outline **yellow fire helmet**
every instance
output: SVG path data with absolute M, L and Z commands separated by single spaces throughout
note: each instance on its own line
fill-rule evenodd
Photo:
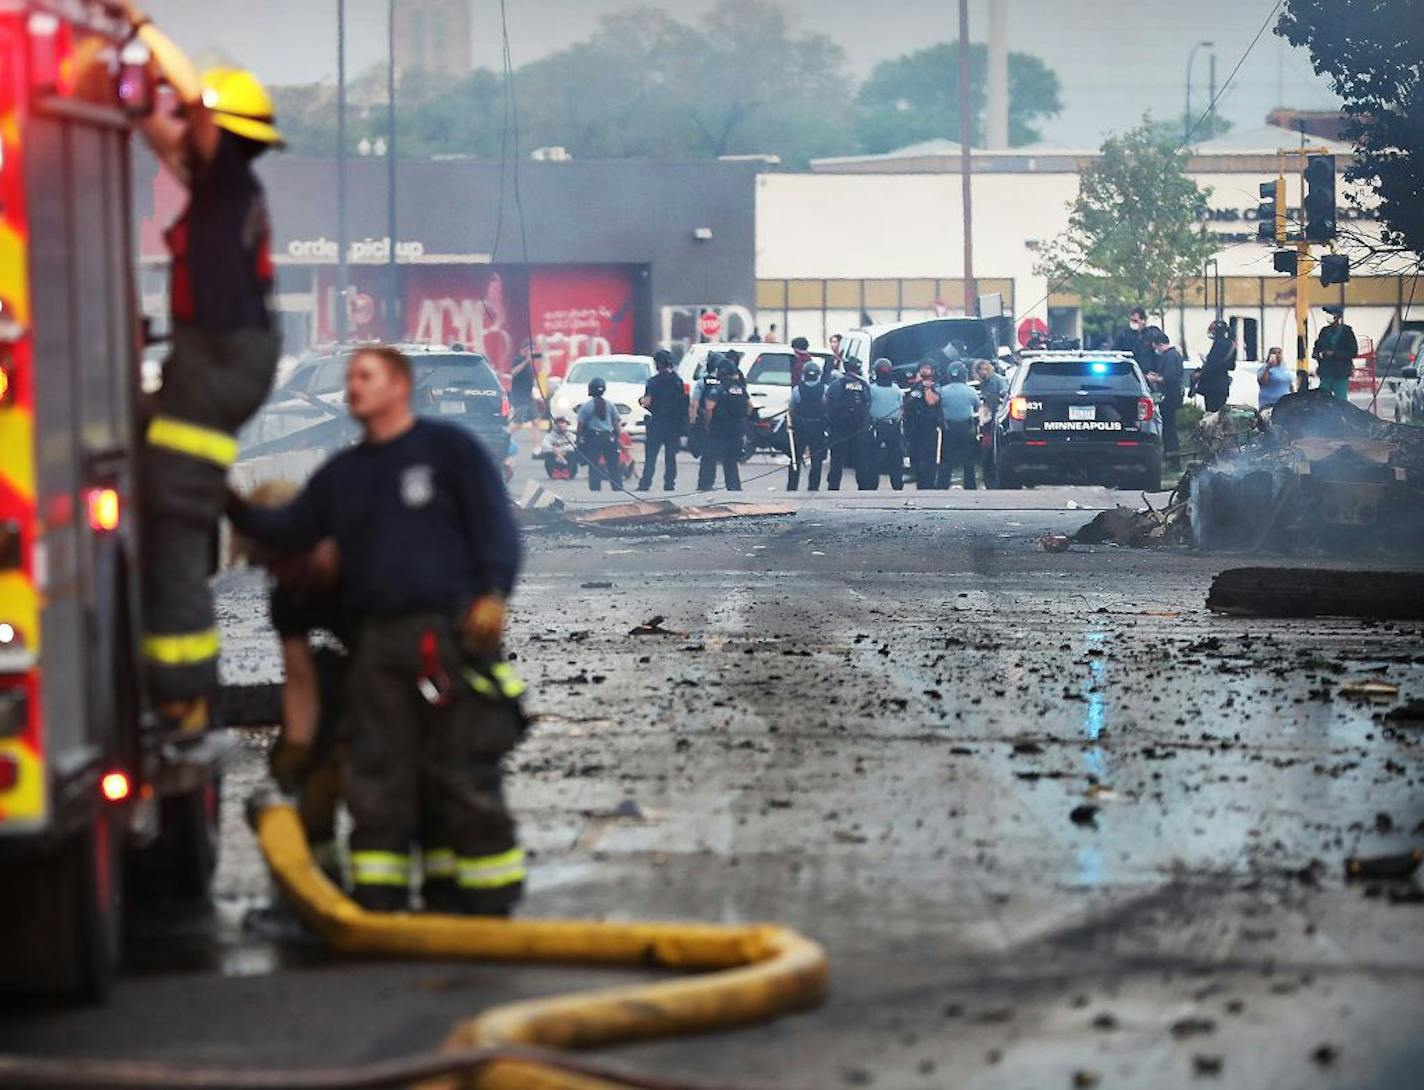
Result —
M 218 127 L 242 137 L 280 148 L 285 146 L 285 142 L 275 123 L 274 108 L 270 93 L 250 71 L 230 68 L 214 68 L 203 74 L 203 103 L 211 112 Z

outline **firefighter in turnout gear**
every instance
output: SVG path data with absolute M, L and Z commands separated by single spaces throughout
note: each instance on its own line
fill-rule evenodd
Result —
M 209 586 L 215 537 L 224 502 L 226 473 L 238 453 L 237 431 L 263 402 L 273 382 L 281 344 L 270 306 L 274 277 L 266 199 L 251 164 L 266 151 L 283 145 L 267 92 L 250 73 L 224 67 L 199 76 L 185 54 L 132 3 L 116 4 L 148 50 L 160 76 L 175 88 L 182 118 L 156 112 L 143 123 L 144 134 L 156 154 L 188 191 L 188 207 L 166 235 L 171 253 L 172 348 L 148 426 L 141 470 L 146 557 L 143 574 L 146 631 L 143 646 L 151 693 L 168 729 L 203 730 L 208 724 L 208 701 L 216 690 L 219 643 Z
M 898 491 L 903 489 L 903 466 L 904 454 L 902 433 L 903 395 L 894 380 L 893 362 L 883 358 L 875 363 L 875 381 L 870 388 L 870 403 L 872 427 L 874 478 L 873 488 L 878 488 L 881 472 L 888 473 L 892 489 Z
M 718 465 L 722 466 L 725 489 L 741 492 L 740 461 L 751 403 L 745 380 L 739 369 L 739 358 L 736 353 L 727 353 L 718 360 L 717 383 L 711 384 L 704 381 L 699 416 L 704 422 L 705 432 L 699 467 L 698 490 L 714 489 Z
M 799 486 L 802 464 L 808 460 L 810 464 L 808 491 L 819 491 L 823 467 L 828 451 L 828 440 L 826 410 L 826 387 L 822 380 L 821 363 L 813 357 L 804 364 L 801 371 L 801 380 L 791 394 L 788 411 L 791 464 L 788 470 L 787 491 L 796 491 Z
M 904 431 L 917 488 L 921 491 L 937 487 L 938 467 L 943 438 L 940 389 L 935 380 L 935 364 L 927 359 L 919 365 L 918 374 L 905 394 L 903 400 Z
M 410 360 L 392 348 L 358 349 L 348 365 L 347 402 L 365 437 L 324 464 L 290 506 L 261 510 L 232 497 L 228 509 L 239 532 L 278 549 L 305 549 L 331 537 L 341 553 L 343 589 L 359 622 L 344 725 L 346 790 L 353 826 L 349 843 L 354 898 L 369 910 L 398 911 L 409 907 L 413 844 L 425 847 L 426 904 L 473 914 L 508 914 L 520 897 L 526 866 L 503 795 L 500 761 L 519 741 L 526 723 L 518 700 L 524 688 L 500 656 L 506 601 L 520 564 L 520 542 L 500 472 L 476 440 L 458 427 L 415 417 L 410 405 L 412 378 Z
M 827 416 L 830 435 L 830 464 L 827 481 L 829 490 L 839 490 L 843 473 L 848 467 L 856 478 L 857 486 L 863 490 L 870 487 L 867 471 L 870 464 L 870 387 L 861 374 L 861 362 L 852 356 L 843 361 L 844 373 L 827 390 Z

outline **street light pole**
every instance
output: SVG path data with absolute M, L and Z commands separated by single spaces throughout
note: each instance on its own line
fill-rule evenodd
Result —
M 1209 89 L 1208 108 L 1207 135 L 1209 139 L 1215 135 L 1216 123 L 1217 74 L 1216 70 L 1217 54 L 1213 51 L 1209 56 Z
M 1200 41 L 1193 46 L 1189 54 L 1186 77 L 1186 97 L 1183 118 L 1183 142 L 1186 143 L 1190 139 L 1192 130 L 1192 74 L 1195 56 L 1198 50 L 1202 48 L 1214 48 L 1214 43 L 1210 41 Z
M 349 285 L 347 201 L 347 147 L 346 0 L 337 0 L 338 81 L 337 98 L 337 234 L 338 253 L 334 327 L 338 341 L 344 343 L 348 336 L 348 299 Z
M 397 140 L 396 135 L 397 107 L 396 50 L 396 0 L 388 0 L 388 123 L 387 146 L 388 222 L 387 308 L 386 334 L 388 341 L 404 340 L 404 332 L 400 325 L 400 290 L 397 260 Z

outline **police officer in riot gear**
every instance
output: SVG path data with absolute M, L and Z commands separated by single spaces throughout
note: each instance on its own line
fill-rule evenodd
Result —
M 700 459 L 706 446 L 707 428 L 711 407 L 721 386 L 720 371 L 725 359 L 722 352 L 711 352 L 702 366 L 701 374 L 693 383 L 690 400 L 690 427 L 688 447 L 693 456 Z
M 940 406 L 944 424 L 943 452 L 940 464 L 939 488 L 949 488 L 956 468 L 962 470 L 963 488 L 973 490 L 977 487 L 975 465 L 980 444 L 980 436 L 978 420 L 981 403 L 979 395 L 968 383 L 968 372 L 964 363 L 956 361 L 949 364 L 946 374 L 948 380 L 941 392 Z
M 880 474 L 888 471 L 892 488 L 897 491 L 903 490 L 903 461 L 904 455 L 902 434 L 903 400 L 902 392 L 894 381 L 894 369 L 891 360 L 882 358 L 876 362 L 874 382 L 870 388 L 870 411 L 872 426 L 872 449 L 875 477 L 872 488 L 878 488 Z
M 827 481 L 829 490 L 839 490 L 843 471 L 848 467 L 855 475 L 858 487 L 865 490 L 871 486 L 866 472 L 870 462 L 870 387 L 861 374 L 861 362 L 852 356 L 843 361 L 844 374 L 827 390 L 827 415 L 830 437 L 830 465 Z
M 730 491 L 741 491 L 739 464 L 751 403 L 745 380 L 738 367 L 739 357 L 734 353 L 727 353 L 719 361 L 716 385 L 704 383 L 702 397 L 704 408 L 698 413 L 704 419 L 705 433 L 699 468 L 698 489 L 705 490 L 714 489 L 718 464 L 722 465 L 725 487 Z
M 826 400 L 826 387 L 822 380 L 821 363 L 812 357 L 803 365 L 800 382 L 792 392 L 788 412 L 791 454 L 792 461 L 788 471 L 787 491 L 798 490 L 802 464 L 809 458 L 810 468 L 808 491 L 819 491 L 823 467 L 828 451 Z
M 618 407 L 606 399 L 606 381 L 601 377 L 596 377 L 588 383 L 589 399 L 578 410 L 577 433 L 579 448 L 589 467 L 590 491 L 599 492 L 606 477 L 611 487 L 616 489 L 622 484 L 622 471 L 620 463 L 618 442 L 620 419 Z
M 651 486 L 659 453 L 663 452 L 665 461 L 664 491 L 672 491 L 676 486 L 676 453 L 687 422 L 688 394 L 673 368 L 672 356 L 665 350 L 659 350 L 653 355 L 658 372 L 647 381 L 640 403 L 647 411 L 645 422 L 645 458 L 643 472 L 637 490 L 646 492 Z
M 926 490 L 936 488 L 942 435 L 941 394 L 935 379 L 935 366 L 933 360 L 925 360 L 920 363 L 917 376 L 903 397 L 903 417 L 904 433 L 918 490 Z

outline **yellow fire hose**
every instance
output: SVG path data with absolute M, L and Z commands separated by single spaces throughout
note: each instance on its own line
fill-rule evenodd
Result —
M 454 1051 L 516 1045 L 574 1049 L 708 1030 L 764 1020 L 820 1003 L 828 989 L 828 963 L 823 947 L 784 927 L 505 919 L 365 912 L 336 888 L 313 862 L 298 815 L 288 803 L 275 799 L 255 802 L 252 815 L 261 847 L 277 882 L 298 913 L 336 952 L 532 962 L 665 967 L 699 972 L 696 976 L 504 1005 L 457 1025 L 444 1048 Z M 570 1072 L 531 1059 L 494 1061 L 467 1075 L 422 1082 L 422 1090 L 620 1090 L 628 1084 Z

